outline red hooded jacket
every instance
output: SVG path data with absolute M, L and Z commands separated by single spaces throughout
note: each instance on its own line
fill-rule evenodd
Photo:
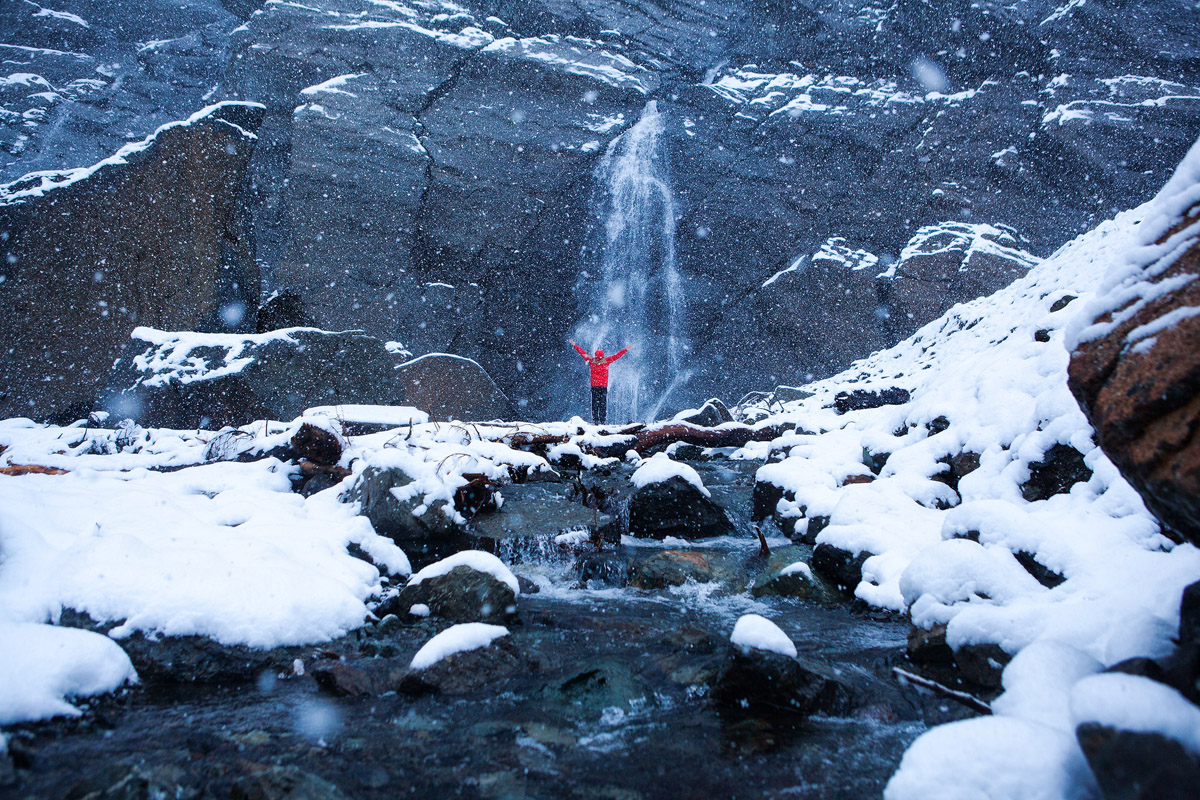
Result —
M 591 356 L 577 344 L 573 344 L 576 350 L 589 365 L 590 369 L 590 386 L 595 387 L 607 387 L 609 380 L 609 366 L 628 352 L 628 348 L 623 349 L 614 355 L 605 357 L 603 351 L 598 349 L 595 356 Z

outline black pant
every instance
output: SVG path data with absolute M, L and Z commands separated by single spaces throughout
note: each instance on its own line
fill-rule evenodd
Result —
M 607 404 L 607 387 L 603 386 L 591 386 L 592 398 L 592 415 L 594 424 L 601 425 L 606 424 Z

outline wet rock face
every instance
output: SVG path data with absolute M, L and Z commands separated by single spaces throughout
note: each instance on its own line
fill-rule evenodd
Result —
M 648 484 L 635 492 L 630 500 L 629 513 L 629 531 L 632 536 L 663 539 L 669 536 L 685 539 L 701 538 L 730 535 L 734 532 L 734 525 L 724 510 L 687 481 L 679 477 L 672 477 L 665 481 Z
M 1021 248 L 1014 230 L 987 225 L 960 223 L 942 223 L 921 228 L 905 246 L 883 289 L 891 327 L 897 334 L 906 335 L 941 315 L 949 305 L 991 294 L 1025 274 L 1038 260 Z
M 404 392 L 393 368 L 392 358 L 380 340 L 354 333 L 332 333 L 311 329 L 295 329 L 260 336 L 176 334 L 139 329 L 113 370 L 104 404 L 120 417 L 134 418 L 146 425 L 176 428 L 239 426 L 261 419 L 293 419 L 309 407 L 342 403 L 396 405 L 404 403 Z
M 0 304 L 7 322 L 0 330 L 0 387 L 0 415 L 74 419 L 87 415 L 135 324 L 175 330 L 235 330 L 252 320 L 260 283 L 252 239 L 238 202 L 263 111 L 258 106 L 223 105 L 193 121 L 162 130 L 143 147 L 84 176 L 34 177 L 0 187 Z
M 1098 443 L 1172 535 L 1200 544 L 1200 442 L 1194 434 L 1200 422 L 1200 363 L 1195 357 L 1200 348 L 1200 319 L 1188 310 L 1200 305 L 1200 282 L 1193 280 L 1149 300 L 1101 337 L 1082 342 L 1072 355 L 1068 384 L 1098 433 Z M 1193 206 L 1162 238 L 1184 248 L 1169 267 L 1153 275 L 1150 264 L 1131 279 L 1141 282 L 1131 303 L 1167 282 L 1200 275 L 1200 245 L 1195 238 L 1200 227 L 1195 215 L 1199 207 Z M 1096 320 L 1102 324 L 1128 309 L 1128 304 Z M 1162 326 L 1151 335 L 1133 335 L 1143 326 Z M 1113 291 L 1129 291 L 1125 284 Z

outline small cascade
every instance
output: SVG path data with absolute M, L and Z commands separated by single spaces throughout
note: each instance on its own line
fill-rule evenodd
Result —
M 649 101 L 637 123 L 611 143 L 596 171 L 598 238 L 585 284 L 590 302 L 585 320 L 576 327 L 576 338 L 590 349 L 605 348 L 609 354 L 627 346 L 631 352 L 612 369 L 609 396 L 609 422 L 655 420 L 672 393 L 691 377 L 683 362 L 688 349 L 684 327 L 685 301 L 675 259 L 675 210 L 664 153 L 659 142 L 665 122 L 654 101 Z

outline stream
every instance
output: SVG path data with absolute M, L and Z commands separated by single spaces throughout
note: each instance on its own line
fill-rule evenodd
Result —
M 586 555 L 528 542 L 502 545 L 500 554 L 525 581 L 516 617 L 508 623 L 508 667 L 470 677 L 464 690 L 413 695 L 394 688 L 415 651 L 449 622 L 417 617 L 366 627 L 326 645 L 254 651 L 183 640 L 125 642 L 144 682 L 119 696 L 92 700 L 81 718 L 21 726 L 9 735 L 17 779 L 0 787 L 0 796 L 39 798 L 194 798 L 203 797 L 382 798 L 443 795 L 490 798 L 878 797 L 907 746 L 929 726 L 968 715 L 948 701 L 899 684 L 891 668 L 905 665 L 906 620 L 849 602 L 829 606 L 782 597 L 753 598 L 744 590 L 760 557 L 758 539 L 737 535 L 699 544 L 631 540 L 606 547 L 608 559 L 635 559 L 649 552 L 692 550 L 725 567 L 723 580 L 649 590 L 580 579 L 578 562 Z M 708 693 L 727 653 L 732 625 L 744 613 L 758 613 L 776 622 L 795 643 L 801 657 L 826 665 L 856 689 L 855 708 L 844 716 L 753 715 L 715 707 Z M 697 464 L 716 495 L 746 521 L 753 476 L 748 464 Z M 338 697 L 295 665 L 336 661 L 377 678 L 376 691 Z M 215 659 L 227 667 L 188 684 L 184 672 Z M 768 541 L 775 550 L 792 544 L 779 536 Z

